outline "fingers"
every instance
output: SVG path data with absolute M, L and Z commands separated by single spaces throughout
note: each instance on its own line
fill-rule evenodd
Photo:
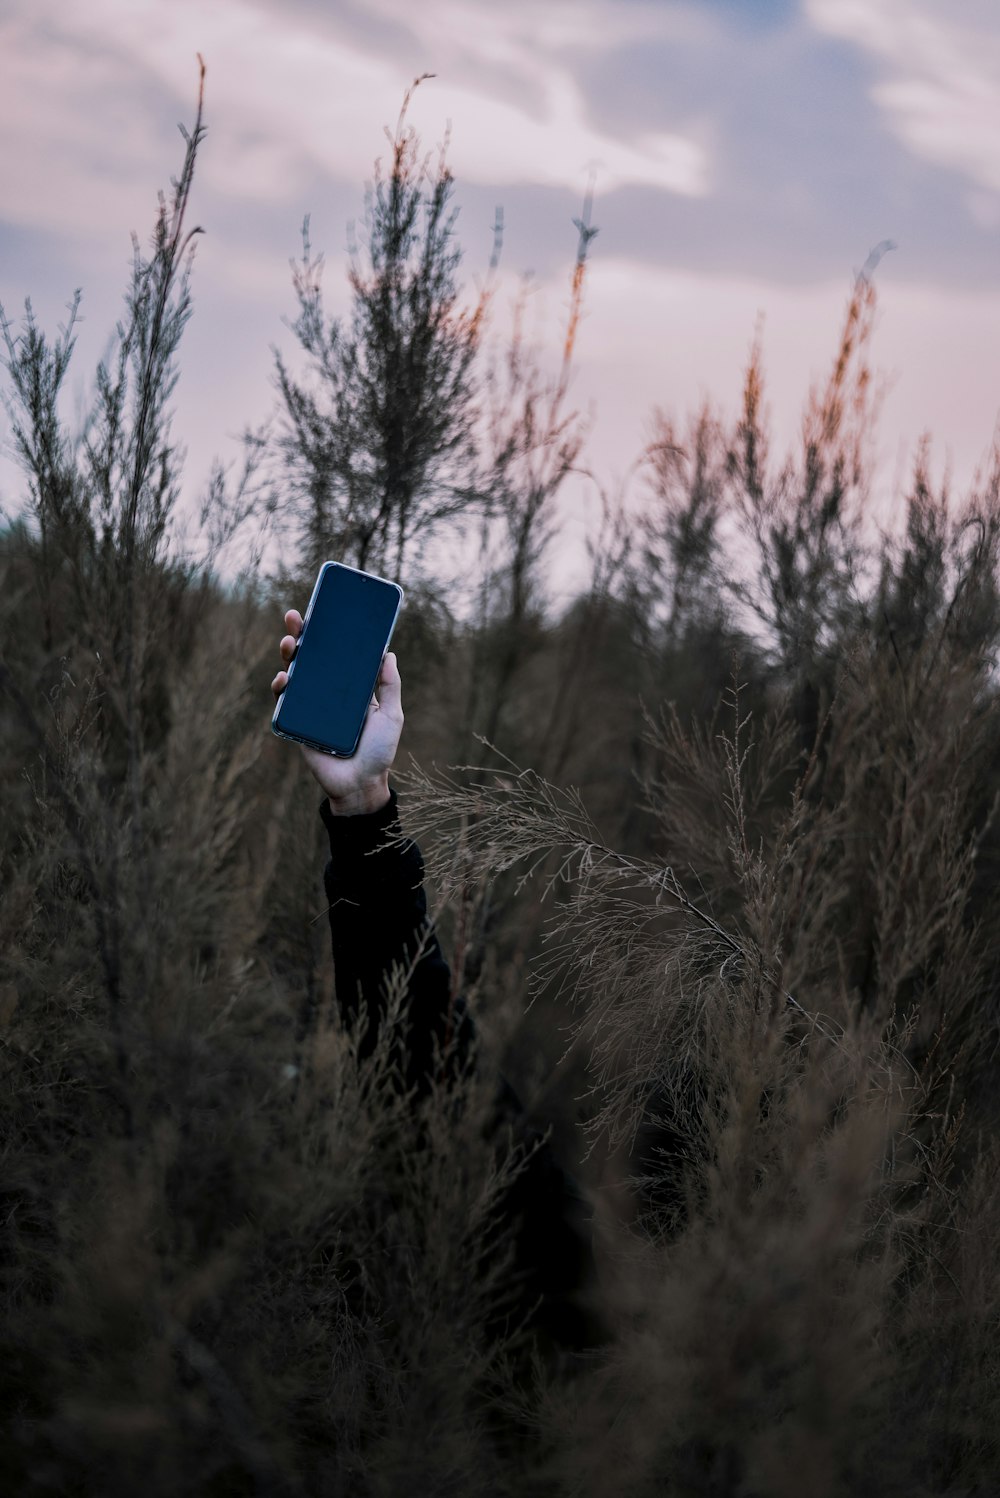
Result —
M 401 722 L 403 718 L 401 699 L 401 680 L 396 658 L 394 652 L 388 652 L 383 660 L 378 683 L 378 694 L 380 710 L 393 716 Z
M 298 641 L 303 625 L 302 617 L 296 609 L 289 609 L 284 616 L 284 620 L 288 633 L 281 640 L 279 649 L 284 664 L 288 665 L 294 656 Z M 288 682 L 286 677 L 281 689 Z M 276 689 L 272 682 L 272 690 Z
M 288 681 L 288 674 L 284 671 L 279 671 L 272 680 L 271 687 L 272 692 L 276 698 L 279 697 L 287 685 Z
M 287 666 L 295 653 L 295 648 L 298 643 L 298 638 L 302 633 L 302 617 L 297 608 L 289 608 L 284 619 L 284 627 L 288 630 L 280 644 L 281 658 Z

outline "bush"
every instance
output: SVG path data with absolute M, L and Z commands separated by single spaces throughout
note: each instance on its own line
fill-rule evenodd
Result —
M 268 663 L 286 595 L 254 565 L 223 584 L 217 559 L 274 505 L 253 444 L 235 484 L 219 470 L 208 485 L 197 554 L 184 554 L 174 514 L 181 473 L 169 415 L 191 276 L 188 198 L 202 131 L 200 109 L 171 198 L 161 204 L 149 254 L 136 250 L 126 315 L 79 442 L 58 412 L 74 323 L 49 342 L 28 311 L 20 333 L 4 317 L 11 424 L 28 480 L 24 507 L 0 538 L 3 821 L 0 845 L 4 1474 L 11 1491 L 30 1493 L 800 1493 L 928 1493 L 988 1491 L 999 1464 L 996 936 L 999 462 L 961 506 L 933 493 L 928 452 L 918 454 L 904 535 L 876 538 L 867 511 L 872 266 L 854 288 L 830 382 L 809 404 L 801 453 L 771 467 L 756 352 L 736 423 L 703 411 L 684 434 L 661 412 L 646 459 L 641 527 L 608 501 L 592 585 L 559 617 L 546 605 L 541 564 L 557 491 L 580 454 L 583 430 L 564 406 L 568 366 L 551 388 L 512 351 L 518 398 L 490 408 L 498 373 L 475 379 L 481 324 L 450 350 L 460 421 L 430 444 L 380 535 L 403 565 L 434 474 L 447 471 L 486 526 L 477 609 L 463 618 L 429 570 L 406 577 L 411 604 L 399 638 L 413 759 L 399 779 L 405 828 L 425 845 L 447 942 L 482 1035 L 479 1077 L 412 1107 L 401 1100 L 389 1028 L 366 1063 L 336 1013 L 318 877 L 323 856 L 314 795 L 297 759 L 266 733 Z M 576 1358 L 499 1315 L 513 1291 L 513 1194 L 526 1146 L 486 1127 L 501 1067 L 591 1194 L 599 1273 L 593 1308 L 607 1338 Z M 458 269 L 445 170 L 421 177 L 417 141 L 399 124 L 390 175 L 375 184 L 371 275 L 354 272 L 359 314 L 387 289 L 423 306 L 409 255 L 423 208 L 448 310 Z M 324 501 L 341 503 L 350 474 L 372 476 L 369 421 Z M 398 263 L 379 259 L 377 237 L 393 202 L 408 214 Z M 304 483 L 283 520 L 317 545 L 315 493 Z M 572 287 L 571 352 L 592 229 L 585 213 Z M 319 517 L 346 535 L 336 506 Z

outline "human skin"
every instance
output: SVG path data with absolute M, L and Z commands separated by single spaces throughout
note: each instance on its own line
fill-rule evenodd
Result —
M 300 744 L 301 752 L 312 774 L 327 797 L 333 815 L 344 816 L 365 814 L 381 810 L 389 800 L 388 774 L 397 753 L 404 720 L 401 702 L 401 681 L 395 654 L 389 651 L 384 657 L 376 688 L 377 693 L 369 707 L 357 750 L 350 758 L 338 758 Z M 283 618 L 288 633 L 280 641 L 280 654 L 285 667 L 292 661 L 303 624 L 302 615 L 291 608 Z M 272 692 L 277 699 L 288 683 L 288 672 L 281 668 L 272 681 Z

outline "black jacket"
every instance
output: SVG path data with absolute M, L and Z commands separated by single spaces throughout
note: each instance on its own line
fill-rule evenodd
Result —
M 426 1093 L 435 1074 L 451 1078 L 475 1063 L 475 1026 L 462 995 L 453 993 L 450 970 L 428 919 L 420 850 L 412 840 L 402 841 L 395 792 L 385 808 L 368 816 L 336 817 L 324 799 L 320 812 L 329 835 L 331 856 L 325 872 L 338 1004 L 345 1021 L 355 1020 L 362 998 L 369 1018 L 361 1046 L 361 1058 L 371 1055 L 386 1008 L 387 976 L 395 968 L 405 974 L 403 1073 L 418 1096 Z M 495 1123 L 513 1126 L 518 1145 L 530 1153 L 527 1166 L 515 1179 L 504 1201 L 507 1223 L 514 1236 L 519 1288 L 515 1317 L 536 1306 L 529 1323 L 537 1333 L 561 1346 L 585 1347 L 601 1339 L 601 1329 L 580 1298 L 591 1280 L 593 1264 L 588 1214 L 579 1188 L 558 1164 L 545 1137 L 529 1123 L 512 1087 L 497 1077 Z

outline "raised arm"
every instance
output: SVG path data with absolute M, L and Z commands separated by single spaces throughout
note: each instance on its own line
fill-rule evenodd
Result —
M 326 796 L 319 809 L 330 839 L 331 858 L 325 872 L 338 1000 L 345 1021 L 351 1022 L 363 998 L 370 1020 L 361 1044 L 362 1057 L 371 1053 L 386 1012 L 387 991 L 394 970 L 403 974 L 401 1017 L 406 1034 L 396 1042 L 405 1080 L 418 1096 L 427 1092 L 436 1075 L 448 1080 L 473 1060 L 475 1032 L 462 997 L 454 993 L 449 969 L 427 916 L 422 859 L 416 844 L 401 837 L 395 795 L 387 784 L 403 725 L 400 678 L 394 656 L 387 654 L 355 756 L 340 760 L 303 747 L 303 755 Z M 586 1206 L 574 1181 L 559 1167 L 548 1141 L 525 1119 L 519 1100 L 502 1077 L 497 1077 L 495 1122 L 500 1139 L 512 1128 L 524 1161 L 505 1191 L 490 1253 L 504 1254 L 512 1241 L 511 1300 L 500 1298 L 487 1328 L 490 1335 L 504 1334 L 507 1328 L 527 1325 L 559 1347 L 593 1347 L 606 1333 L 578 1296 L 594 1273 Z M 294 609 L 284 616 L 288 633 L 281 642 L 282 660 L 290 663 L 303 622 Z M 288 682 L 283 669 L 271 684 L 277 697 Z
M 434 1075 L 452 1076 L 471 1059 L 475 1033 L 463 1000 L 452 991 L 451 974 L 428 918 L 421 855 L 413 841 L 402 841 L 395 794 L 387 783 L 403 727 L 400 676 L 394 654 L 387 653 L 356 753 L 351 758 L 337 758 L 303 746 L 301 752 L 325 796 L 319 810 L 329 835 L 331 857 L 325 872 L 338 1004 L 345 1022 L 354 1021 L 363 1000 L 369 1020 L 360 1048 L 363 1058 L 373 1051 L 392 984 L 401 984 L 399 1053 L 407 1085 L 424 1093 Z M 303 623 L 298 611 L 285 614 L 287 633 L 279 646 L 285 666 L 291 661 Z M 271 684 L 276 697 L 288 683 L 287 671 L 280 670 Z

